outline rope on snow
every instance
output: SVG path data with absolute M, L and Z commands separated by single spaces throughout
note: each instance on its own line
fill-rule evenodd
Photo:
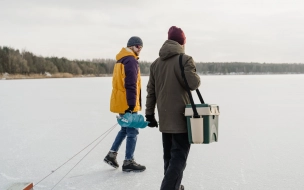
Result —
M 34 185 L 34 187 L 47 178 L 54 173 L 59 169 L 66 164 L 75 157 L 87 148 L 104 135 L 105 135 L 94 147 L 89 150 L 89 152 L 82 157 L 79 162 L 76 163 L 65 175 L 61 178 L 59 182 L 57 182 L 53 188 L 51 190 L 55 188 L 72 170 L 90 153 L 109 133 L 119 124 L 117 123 L 111 127 L 105 132 L 98 137 L 92 142 L 85 147 L 73 156 L 61 165 L 54 170 L 49 174 L 42 179 Z

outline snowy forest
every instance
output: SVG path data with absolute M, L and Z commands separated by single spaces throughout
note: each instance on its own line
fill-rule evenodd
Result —
M 114 65 L 116 61 L 113 59 L 103 59 L 81 60 L 69 60 L 65 58 L 37 56 L 31 52 L 25 51 L 26 50 L 20 52 L 19 50 L 4 46 L 0 47 L 0 73 L 16 74 L 20 74 L 24 75 L 49 73 L 53 74 L 60 73 L 67 73 L 78 76 L 81 75 L 89 75 L 100 76 L 111 75 Z M 233 62 L 196 62 L 197 72 L 201 74 L 299 74 L 304 73 L 304 64 L 296 63 L 277 63 Z M 140 68 L 143 75 L 148 75 L 151 62 L 143 61 L 139 61 Z

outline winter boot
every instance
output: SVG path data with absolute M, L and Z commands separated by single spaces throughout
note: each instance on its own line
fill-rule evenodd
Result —
M 145 170 L 146 168 L 146 167 L 139 164 L 134 161 L 136 160 L 124 160 L 123 166 L 122 167 L 122 171 L 127 172 L 141 172 Z
M 104 159 L 104 162 L 110 165 L 115 168 L 118 168 L 119 167 L 119 163 L 118 165 L 116 158 L 118 153 L 116 152 L 112 152 L 110 151 Z
M 184 186 L 182 184 L 180 187 L 180 190 L 184 190 Z

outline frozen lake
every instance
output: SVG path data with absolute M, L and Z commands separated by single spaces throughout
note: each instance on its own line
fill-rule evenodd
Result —
M 219 142 L 206 145 L 192 145 L 182 183 L 187 190 L 255 190 L 260 189 L 287 190 L 304 189 L 304 119 L 303 115 L 304 101 L 304 75 L 252 75 L 250 76 L 201 76 L 202 83 L 200 89 L 206 103 L 219 104 L 221 113 L 219 120 Z M 111 89 L 111 78 L 103 78 L 45 79 L 29 80 L 12 80 L 0 81 L 0 189 L 5 190 L 15 182 L 38 182 L 93 141 L 116 123 L 115 114 L 109 111 L 109 104 Z M 152 128 L 141 129 L 135 154 L 135 158 L 137 162 L 146 166 L 147 170 L 141 173 L 123 173 L 120 168 L 116 170 L 106 165 L 103 161 L 119 129 L 117 127 L 53 189 L 62 190 L 154 190 L 159 189 L 163 175 L 163 168 L 161 134 L 158 129 Z M 90 150 L 93 145 L 72 160 L 36 186 L 34 190 L 49 190 Z M 142 77 L 142 99 L 145 106 L 146 86 L 149 77 Z M 119 152 L 118 157 L 119 165 L 123 162 L 125 146 L 125 141 Z

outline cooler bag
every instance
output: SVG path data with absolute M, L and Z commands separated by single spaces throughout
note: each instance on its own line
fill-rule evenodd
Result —
M 183 54 L 180 54 L 179 61 L 183 79 L 184 79 L 186 85 L 186 89 L 190 99 L 191 104 L 187 104 L 185 110 L 185 115 L 187 123 L 188 137 L 190 144 L 208 144 L 212 142 L 218 142 L 218 131 L 219 117 L 220 113 L 219 110 L 219 106 L 215 104 L 205 104 L 205 103 L 198 89 L 196 91 L 200 100 L 201 104 L 194 104 L 193 98 L 187 81 L 184 72 L 184 68 L 182 64 L 182 60 Z
M 185 114 L 187 122 L 188 135 L 189 141 L 192 144 L 208 144 L 212 142 L 217 142 L 218 140 L 218 118 L 220 113 L 219 112 L 219 106 L 218 106 L 214 104 L 195 104 L 199 118 L 195 118 L 194 115 L 193 109 L 191 104 L 187 104 L 189 105 L 186 105 Z

